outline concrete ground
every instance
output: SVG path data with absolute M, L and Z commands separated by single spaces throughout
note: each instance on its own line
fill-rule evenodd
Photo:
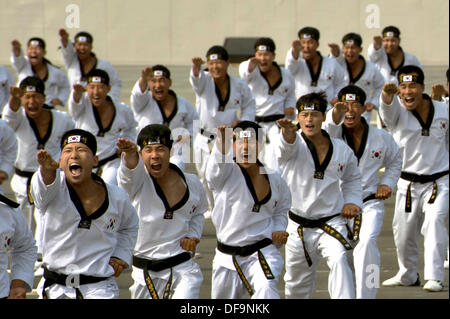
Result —
M 391 226 L 393 217 L 394 201 L 393 198 L 386 201 L 386 209 L 383 227 L 378 242 L 381 254 L 380 282 L 395 275 L 398 269 L 396 255 Z M 444 291 L 436 293 L 425 292 L 422 288 L 424 283 L 423 276 L 423 240 L 421 240 L 420 249 L 419 273 L 422 280 L 422 287 L 401 287 L 391 288 L 379 287 L 377 299 L 449 299 L 449 281 L 448 270 L 446 270 L 445 287 Z M 215 231 L 210 219 L 206 219 L 202 238 L 198 248 L 198 253 L 195 259 L 203 270 L 204 281 L 199 294 L 202 299 L 210 299 L 211 278 L 212 260 L 216 244 Z M 195 106 L 195 96 L 189 83 L 189 66 L 179 66 L 171 68 L 173 82 L 172 89 L 180 96 L 187 98 Z M 143 66 L 121 66 L 117 68 L 123 82 L 121 101 L 129 105 L 129 98 L 131 89 L 138 77 Z M 317 282 L 313 299 L 329 299 L 328 289 L 327 291 L 328 270 L 326 263 L 322 261 L 317 271 Z M 426 92 L 430 93 L 432 83 L 445 83 L 445 72 L 448 66 L 425 67 Z M 120 289 L 120 298 L 125 299 L 130 298 L 129 287 L 133 283 L 129 272 L 125 272 L 117 279 Z M 284 284 L 282 276 L 279 283 L 280 296 L 284 297 Z M 229 71 L 231 75 L 237 75 L 237 65 L 232 65 Z M 195 172 L 193 164 L 187 164 L 187 172 Z M 37 298 L 36 292 L 29 293 L 29 298 Z M 5 189 L 6 193 L 13 196 L 10 190 L 6 185 Z M 37 276 L 35 288 L 40 278 Z M 284 247 L 281 250 L 284 256 Z

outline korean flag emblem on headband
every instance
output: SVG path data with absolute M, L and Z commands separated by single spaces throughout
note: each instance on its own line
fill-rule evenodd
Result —
M 307 34 L 306 33 L 302 34 L 302 36 L 303 39 L 308 39 L 312 37 L 311 34 Z
M 385 35 L 387 37 L 394 37 L 394 32 L 390 31 L 388 32 L 386 32 Z
M 251 131 L 240 131 L 240 138 L 251 138 Z
M 218 60 L 218 54 L 212 54 L 209 56 L 209 60 Z
M 90 82 L 96 82 L 101 83 L 102 81 L 101 77 L 97 76 L 93 76 L 92 78 L 91 76 Z
M 356 95 L 354 94 L 346 94 L 345 96 L 345 100 L 348 101 L 355 101 L 356 99 Z
M 75 135 L 73 136 L 69 136 L 67 142 L 68 143 L 79 143 L 81 140 L 81 136 L 79 135 Z
M 40 42 L 36 40 L 34 40 L 30 42 L 30 46 L 40 46 Z
M 153 74 L 154 77 L 162 77 L 163 75 L 163 71 L 161 70 L 155 70 Z
M 347 40 L 345 44 L 348 45 L 353 45 L 354 43 L 355 42 L 351 39 L 349 40 Z
M 31 85 L 27 86 L 26 87 L 26 92 L 36 92 L 36 87 Z
M 315 106 L 314 104 L 310 104 L 308 105 L 304 105 L 303 108 L 304 111 L 309 110 L 315 110 Z
M 404 75 L 402 79 L 402 82 L 412 82 L 413 80 L 413 76 L 411 75 Z
M 77 42 L 87 42 L 87 37 L 83 36 L 79 36 L 77 39 Z
M 267 51 L 267 46 L 265 45 L 259 45 L 257 49 L 259 51 Z

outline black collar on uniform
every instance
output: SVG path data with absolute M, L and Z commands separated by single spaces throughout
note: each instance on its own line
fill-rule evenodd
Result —
M 49 139 L 51 135 L 53 126 L 53 112 L 49 110 L 50 114 L 50 121 L 47 130 L 46 134 L 41 138 L 38 128 L 34 120 L 26 115 L 27 118 L 32 129 L 36 139 L 38 143 L 37 150 L 45 149 L 45 145 Z M 44 104 L 44 109 L 48 109 L 45 106 Z
M 320 164 L 318 156 L 314 145 L 306 136 L 302 131 L 301 134 L 302 137 L 306 143 L 310 151 L 314 161 L 315 169 L 314 178 L 319 179 L 323 179 L 324 177 L 325 171 L 331 160 L 333 152 L 333 145 L 331 139 L 329 135 L 325 130 L 321 130 L 322 134 L 329 140 L 329 148 L 325 158 L 323 162 L 321 163 Z
M 13 208 L 17 208 L 21 205 L 13 201 L 1 194 L 0 195 L 0 202 L 2 202 L 7 205 Z
M 219 104 L 218 110 L 223 112 L 227 103 L 228 103 L 230 97 L 230 93 L 231 89 L 230 90 L 231 84 L 231 80 L 228 74 L 226 74 L 228 81 L 227 95 L 226 95 L 225 99 L 222 99 L 222 95 L 220 89 L 214 81 L 215 89 L 215 91 Z
M 168 126 L 170 125 L 170 123 L 176 115 L 178 111 L 178 101 L 177 96 L 173 90 L 169 90 L 169 95 L 172 95 L 175 99 L 175 105 L 173 110 L 171 114 L 167 117 L 166 116 L 163 108 L 160 102 L 160 101 L 155 100 L 159 108 L 161 115 L 163 119 L 163 125 Z
M 272 86 L 271 86 L 269 81 L 267 78 L 265 73 L 260 72 L 261 75 L 267 83 L 268 87 L 269 87 L 268 94 L 269 95 L 273 95 L 275 90 L 281 85 L 283 79 L 282 77 L 282 73 L 280 68 L 276 62 L 272 62 L 273 66 L 277 69 L 279 70 L 280 76 L 279 80 Z
M 164 192 L 160 186 L 155 178 L 149 173 L 148 174 L 152 180 L 157 194 L 163 202 L 165 209 L 164 219 L 173 219 L 173 213 L 177 210 L 184 206 L 188 200 L 190 195 L 189 188 L 185 177 L 183 173 L 179 167 L 174 164 L 169 163 L 169 168 L 175 171 L 183 180 L 186 186 L 186 190 L 184 195 L 182 199 L 177 203 L 174 206 L 170 207 Z
M 347 128 L 343 124 L 342 127 L 342 136 L 353 151 L 358 161 L 358 166 L 359 164 L 360 158 L 361 158 L 365 150 L 366 145 L 367 143 L 369 128 L 369 126 L 366 121 L 364 117 L 361 116 L 361 121 L 363 125 L 364 129 L 360 146 L 358 150 L 355 149 L 355 145 L 351 134 Z
M 95 54 L 91 52 L 91 57 L 92 55 L 95 59 L 95 63 L 93 67 L 86 73 L 84 73 L 84 69 L 80 59 L 79 59 L 77 55 L 77 57 L 79 64 L 80 72 L 81 74 L 80 81 L 88 82 L 88 76 L 87 78 L 88 73 L 92 70 L 97 69 L 98 60 L 97 59 Z
M 349 63 L 345 60 L 346 65 L 347 67 L 347 71 L 349 75 L 349 84 L 355 84 L 361 78 L 365 71 L 366 63 L 366 62 L 363 56 L 360 55 L 359 58 L 363 60 L 363 67 L 360 73 L 358 74 L 353 78 L 353 74 Z
M 265 197 L 261 200 L 259 201 L 257 197 L 255 188 L 252 182 L 251 178 L 247 172 L 244 168 L 237 164 L 241 171 L 243 175 L 249 190 L 255 203 L 253 207 L 252 212 L 258 213 L 260 210 L 260 206 L 261 206 L 267 203 L 270 199 L 272 194 L 271 192 L 271 188 L 270 181 L 267 174 L 262 174 L 266 179 L 269 185 L 269 191 Z M 265 166 L 258 160 L 257 161 L 258 166 L 263 167 Z M 236 162 L 236 158 L 234 158 L 234 162 Z
M 91 223 L 92 220 L 97 219 L 103 215 L 107 210 L 109 206 L 109 200 L 108 191 L 105 183 L 100 177 L 95 174 L 91 174 L 92 178 L 103 186 L 105 191 L 105 199 L 101 206 L 94 212 L 88 216 L 86 212 L 78 195 L 72 185 L 66 179 L 66 183 L 69 193 L 71 199 L 77 210 L 79 214 L 81 219 L 78 228 L 90 229 Z
M 434 116 L 434 107 L 432 99 L 426 94 L 422 94 L 423 99 L 428 100 L 430 103 L 430 107 L 427 119 L 425 123 L 423 121 L 421 117 L 417 111 L 415 109 L 410 112 L 414 115 L 419 122 L 422 128 L 422 136 L 429 136 L 430 132 L 429 132 Z
M 319 78 L 321 73 L 322 63 L 323 65 L 323 59 L 320 52 L 318 51 L 316 51 L 320 58 L 319 65 L 317 72 L 315 74 L 313 67 L 309 61 L 306 61 L 307 66 L 311 77 L 311 82 L 310 86 L 317 87 Z
M 114 110 L 113 116 L 111 121 L 108 125 L 107 127 L 103 128 L 100 115 L 97 109 L 93 104 L 92 107 L 94 115 L 95 119 L 95 120 L 99 129 L 97 136 L 102 137 L 104 137 L 105 133 L 107 133 L 111 128 L 114 122 L 116 115 L 116 108 L 113 101 L 112 100 L 108 95 L 106 99 L 106 100 L 112 103 Z
M 398 70 L 404 65 L 405 59 L 405 55 L 401 47 L 399 47 L 399 49 L 402 53 L 402 60 L 399 66 L 396 68 L 393 67 L 392 62 L 388 54 L 387 57 L 388 63 L 390 67 L 391 70 L 390 73 L 391 76 L 395 76 Z

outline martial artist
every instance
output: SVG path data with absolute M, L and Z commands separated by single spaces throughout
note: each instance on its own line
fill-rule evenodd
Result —
M 196 96 L 196 108 L 199 114 L 200 120 L 200 133 L 194 125 L 194 161 L 198 175 L 207 193 L 208 207 L 211 212 L 214 205 L 212 194 L 208 188 L 205 178 L 206 163 L 207 163 L 216 134 L 216 128 L 223 125 L 234 126 L 240 120 L 244 120 L 255 121 L 255 101 L 249 88 L 246 82 L 227 73 L 229 62 L 229 58 L 228 53 L 224 47 L 215 45 L 208 49 L 206 54 L 207 62 L 207 69 L 204 70 L 200 68 L 205 62 L 199 57 L 195 57 L 191 60 L 193 64 L 190 73 L 190 81 Z M 241 116 L 238 118 L 238 110 Z
M 429 291 L 442 291 L 445 276 L 444 265 L 449 238 L 447 228 L 449 208 L 449 106 L 444 102 L 433 101 L 424 91 L 424 75 L 422 69 L 416 66 L 404 66 L 398 72 L 398 86 L 394 83 L 388 83 L 384 85 L 380 101 L 380 115 L 388 130 L 393 136 L 401 150 L 403 159 L 402 171 L 397 187 L 395 210 L 393 222 L 394 241 L 396 246 L 399 271 L 394 277 L 383 282 L 383 286 L 407 286 L 420 284 L 418 272 L 418 248 L 419 234 L 424 235 L 424 277 L 426 282 L 423 289 Z
M 331 298 L 355 298 L 355 289 L 352 271 L 347 260 L 347 251 L 353 249 L 347 238 L 346 221 L 361 213 L 362 201 L 361 177 L 356 158 L 352 150 L 341 140 L 330 137 L 321 127 L 326 116 L 327 102 L 324 92 L 306 94 L 297 101 L 298 119 L 301 131 L 297 132 L 297 126 L 287 119 L 278 120 L 282 130 L 280 145 L 279 161 L 283 176 L 293 194 L 287 230 L 289 235 L 286 247 L 286 255 L 285 294 L 286 298 L 312 298 L 315 284 L 315 274 L 321 258 L 325 258 L 330 269 L 328 284 L 328 290 Z
M 213 261 L 211 298 L 240 299 L 250 295 L 252 299 L 273 299 L 280 298 L 277 287 L 284 263 L 282 256 L 277 248 L 286 243 L 288 235 L 286 231 L 287 215 L 291 202 L 291 194 L 287 185 L 278 172 L 268 173 L 257 157 L 263 144 L 263 130 L 255 122 L 241 121 L 233 130 L 222 125 L 218 129 L 218 136 L 207 165 L 206 176 L 208 184 L 214 195 L 215 204 L 211 218 L 216 230 L 217 238 L 217 247 Z
M 378 67 L 384 78 L 385 83 L 390 82 L 397 83 L 397 73 L 400 68 L 405 65 L 415 65 L 422 68 L 422 66 L 418 59 L 414 55 L 404 52 L 400 44 L 400 30 L 394 26 L 387 26 L 382 31 L 382 36 L 377 35 L 373 37 L 373 42 L 368 49 L 368 59 Z
M 266 142 L 260 157 L 266 168 L 273 170 L 278 169 L 275 156 L 273 156 L 274 143 L 279 140 L 280 129 L 276 123 L 277 120 L 286 117 L 295 119 L 295 99 L 294 95 L 295 87 L 294 79 L 288 70 L 279 66 L 275 61 L 275 51 L 276 47 L 274 41 L 270 38 L 259 38 L 254 45 L 255 52 L 254 56 L 240 64 L 239 69 L 240 77 L 245 80 L 248 84 L 255 100 L 256 106 L 256 112 L 255 121 L 265 130 L 266 138 Z
M 110 62 L 100 59 L 92 52 L 93 44 L 93 36 L 86 32 L 78 32 L 74 38 L 74 43 L 69 41 L 69 35 L 64 29 L 60 29 L 59 32 L 61 44 L 61 51 L 71 88 L 75 84 L 81 84 L 86 85 L 88 81 L 88 76 L 89 72 L 95 69 L 101 69 L 108 73 L 111 85 L 110 96 L 115 100 L 119 100 L 121 92 L 122 82 L 117 71 L 113 67 Z
M 32 175 L 39 167 L 36 157 L 29 154 L 35 154 L 38 150 L 45 149 L 55 158 L 59 158 L 60 153 L 59 142 L 62 135 L 69 129 L 74 128 L 74 124 L 66 112 L 47 108 L 45 102 L 45 84 L 39 77 L 27 77 L 21 81 L 19 88 L 15 87 L 11 87 L 11 94 L 9 102 L 4 111 L 4 119 L 14 131 L 16 135 L 18 143 L 18 152 L 15 161 L 15 173 L 11 180 L 11 188 L 15 193 L 16 199 L 20 204 L 21 209 L 36 240 L 39 254 L 42 252 L 40 248 L 40 228 L 41 224 L 40 217 L 35 211 L 34 206 L 34 201 L 30 193 L 30 184 Z M 38 268 L 39 263 L 35 264 Z
M 0 192 L 2 192 L 2 185 L 10 179 L 14 171 L 14 163 L 18 152 L 17 139 L 14 131 L 4 120 L 0 119 Z
M 60 142 L 61 156 L 58 164 L 46 150 L 40 150 L 36 156 L 40 166 L 38 171 L 33 175 L 31 190 L 37 210 L 43 219 L 43 234 L 42 239 L 44 274 L 37 288 L 40 297 L 44 299 L 108 299 L 119 298 L 119 289 L 113 276 L 117 277 L 131 265 L 133 248 L 136 242 L 138 227 L 138 218 L 126 192 L 117 186 L 106 183 L 91 171 L 98 161 L 95 136 L 83 130 L 73 129 L 63 135 Z
M 363 212 L 354 219 L 349 221 L 350 237 L 356 245 L 350 255 L 355 270 L 356 298 L 361 299 L 375 299 L 379 285 L 380 265 L 380 253 L 377 245 L 377 241 L 382 228 L 384 212 L 384 201 L 392 195 L 399 178 L 402 166 L 402 160 L 400 150 L 393 138 L 388 132 L 369 125 L 363 116 L 366 109 L 366 94 L 361 87 L 350 85 L 343 88 L 338 95 L 339 101 L 335 105 L 333 109 L 327 112 L 327 118 L 324 127 L 331 137 L 343 139 L 353 151 L 357 159 L 361 174 L 363 193 Z M 385 168 L 381 181 L 377 174 L 381 168 Z
M 366 102 L 364 106 L 365 111 L 362 115 L 370 125 L 372 110 L 378 110 L 379 99 L 384 82 L 384 78 L 376 65 L 370 62 L 365 60 L 361 54 L 363 49 L 362 46 L 362 39 L 360 35 L 355 33 L 347 33 L 342 39 L 342 52 L 339 48 L 337 44 L 328 44 L 331 48 L 331 57 L 335 58 L 345 71 L 344 81 L 346 85 L 355 85 L 364 90 L 367 98 Z
M 202 185 L 196 175 L 184 173 L 175 165 L 169 162 L 170 152 L 173 142 L 170 129 L 166 126 L 161 124 L 151 124 L 140 131 L 137 140 L 137 145 L 127 139 L 119 138 L 117 145 L 122 153 L 121 164 L 118 173 L 118 185 L 126 190 L 139 216 L 139 229 L 137 243 L 134 249 L 132 277 L 135 283 L 130 287 L 132 299 L 194 299 L 199 298 L 200 288 L 203 278 L 199 265 L 192 260 L 201 237 L 204 221 L 203 215 L 207 207 L 205 192 Z
M 98 145 L 97 154 L 99 161 L 95 168 L 96 174 L 102 177 L 105 182 L 117 185 L 117 170 L 120 164 L 119 153 L 116 146 L 117 138 L 122 137 L 131 140 L 135 140 L 136 136 L 136 122 L 134 118 L 132 110 L 126 105 L 115 100 L 110 97 L 111 86 L 109 77 L 107 72 L 99 69 L 94 69 L 88 75 L 86 88 L 79 84 L 75 84 L 69 103 L 69 113 L 74 121 L 76 127 L 88 131 L 96 136 Z
M 190 154 L 190 148 L 192 144 L 193 128 L 193 122 L 200 119 L 197 112 L 187 99 L 179 96 L 171 89 L 172 82 L 170 70 L 166 67 L 162 65 L 155 65 L 151 67 L 146 67 L 141 71 L 141 75 L 132 90 L 130 99 L 133 112 L 138 124 L 137 132 L 150 124 L 162 124 L 168 126 L 174 135 L 175 139 L 172 150 L 171 162 L 177 165 L 183 170 L 185 169 L 185 163 L 191 161 Z
M 7 198 L 0 192 L 0 299 L 26 299 L 26 293 L 31 291 L 33 287 L 34 273 L 34 265 L 37 257 L 35 241 L 24 217 L 19 208 L 19 204 Z M 7 270 L 9 265 L 9 258 L 11 258 L 11 279 Z
M 58 106 L 62 107 L 66 105 L 70 92 L 70 85 L 66 73 L 61 70 L 52 64 L 49 60 L 45 58 L 46 50 L 46 45 L 44 40 L 40 38 L 34 37 L 27 41 L 26 57 L 23 53 L 20 42 L 16 40 L 12 40 L 12 50 L 11 63 L 17 74 L 19 83 L 25 78 L 29 76 L 35 76 L 40 78 L 45 84 L 46 104 L 52 107 Z
M 294 78 L 295 82 L 295 95 L 297 99 L 306 94 L 314 92 L 325 91 L 328 103 L 329 110 L 337 99 L 337 95 L 341 88 L 345 86 L 344 78 L 345 74 L 344 70 L 334 59 L 324 56 L 318 51 L 320 34 L 318 29 L 311 27 L 304 27 L 298 31 L 298 38 L 292 42 L 292 47 L 288 50 L 285 62 L 286 68 L 290 71 Z
M 10 87 L 15 85 L 15 81 L 13 76 L 11 74 L 6 67 L 2 66 L 0 66 L 0 119 L 2 116 L 2 114 L 4 106 L 8 103 L 10 95 Z

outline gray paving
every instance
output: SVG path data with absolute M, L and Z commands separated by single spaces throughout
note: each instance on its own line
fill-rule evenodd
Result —
M 394 201 L 392 198 L 386 201 L 386 209 L 383 227 L 378 242 L 381 254 L 381 260 L 380 281 L 390 278 L 396 273 L 398 269 L 391 225 L 393 216 Z M 210 219 L 206 219 L 202 239 L 198 247 L 198 255 L 195 257 L 203 272 L 204 280 L 200 294 L 201 299 L 210 299 L 211 276 L 212 260 L 216 243 L 214 228 Z M 426 292 L 420 287 L 401 287 L 391 288 L 379 287 L 377 299 L 449 299 L 449 281 L 448 270 L 446 270 L 445 288 L 443 292 L 434 293 Z M 195 96 L 188 81 L 189 73 L 189 66 L 169 66 L 172 73 L 173 84 L 172 88 L 177 94 L 186 98 L 195 106 Z M 131 89 L 140 74 L 140 70 L 145 66 L 116 66 L 123 82 L 121 101 L 128 104 Z M 431 66 L 425 68 L 425 78 L 426 92 L 430 93 L 432 83 L 446 83 L 445 72 L 448 66 Z M 317 282 L 313 298 L 318 299 L 329 299 L 327 288 L 328 272 L 326 264 L 322 260 L 317 273 Z M 130 272 L 126 272 L 117 280 L 120 287 L 120 298 L 125 299 L 130 298 L 129 287 L 132 283 Z M 423 279 L 423 239 L 420 246 L 419 272 Z M 279 283 L 280 296 L 284 297 L 284 283 L 282 277 Z M 237 65 L 232 65 L 230 69 L 230 75 L 237 75 Z M 192 164 L 187 164 L 187 172 L 195 172 Z M 34 299 L 37 293 L 33 292 L 29 296 Z M 6 186 L 5 191 L 11 195 L 10 189 Z M 36 278 L 36 282 L 41 278 Z

